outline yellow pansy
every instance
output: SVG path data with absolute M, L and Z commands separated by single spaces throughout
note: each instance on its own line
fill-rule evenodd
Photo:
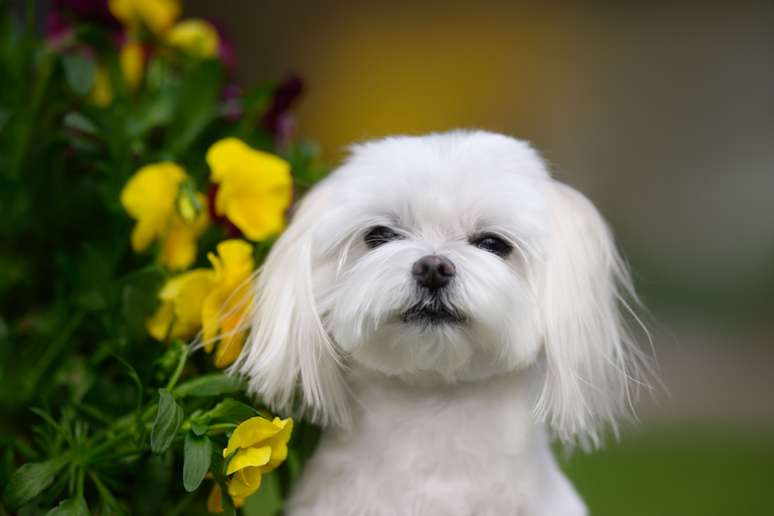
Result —
M 121 72 L 124 82 L 130 91 L 136 90 L 141 83 L 144 72 L 144 54 L 142 46 L 139 42 L 131 41 L 124 44 L 121 48 L 119 54 L 119 63 Z M 107 67 L 98 63 L 95 71 L 94 82 L 89 97 L 90 101 L 97 106 L 104 107 L 110 105 L 113 100 L 113 87 Z
M 197 19 L 189 19 L 178 23 L 172 27 L 166 36 L 167 42 L 172 46 L 181 50 L 202 58 L 213 57 L 217 55 L 219 42 L 218 34 L 213 25 L 203 20 Z
M 156 35 L 163 33 L 172 26 L 179 15 L 181 10 L 181 0 L 109 0 L 108 5 L 110 12 L 123 23 L 133 29 L 141 25 L 145 26 Z
M 113 99 L 113 92 L 108 71 L 103 65 L 97 65 L 95 72 L 93 85 L 89 95 L 89 99 L 93 104 L 102 107 L 109 106 Z
M 284 225 L 284 214 L 292 199 L 292 181 L 289 164 L 284 160 L 274 155 L 253 149 L 237 138 L 225 138 L 212 145 L 207 153 L 206 159 L 211 169 L 211 181 L 219 185 L 215 200 L 215 212 L 219 215 L 224 215 L 243 232 L 248 239 L 255 241 L 263 240 L 280 232 Z
M 137 41 L 127 41 L 121 48 L 119 56 L 119 61 L 124 81 L 128 88 L 132 91 L 136 90 L 139 86 L 143 78 L 145 61 L 143 48 L 141 43 Z
M 243 240 L 231 239 L 217 244 L 217 254 L 209 253 L 208 258 L 213 266 L 213 287 L 205 299 L 202 308 L 203 341 L 206 352 L 212 352 L 217 340 L 217 347 L 214 358 L 214 364 L 221 368 L 226 367 L 235 361 L 241 351 L 245 341 L 244 320 L 250 307 L 252 286 L 250 279 L 255 266 L 252 246 Z
M 240 507 L 246 498 L 259 489 L 262 475 L 275 469 L 287 458 L 288 450 L 287 444 L 292 433 L 293 423 L 291 417 L 284 420 L 276 417 L 271 421 L 262 417 L 253 417 L 243 422 L 234 430 L 223 453 L 224 458 L 231 457 L 228 463 L 226 474 L 231 476 L 228 483 L 228 491 L 234 502 L 235 506 Z
M 160 292 L 159 297 L 161 304 L 157 311 L 146 323 L 147 332 L 156 340 L 163 341 L 167 339 L 188 339 L 196 335 L 201 327 L 201 315 L 203 300 L 213 286 L 213 271 L 206 269 L 195 269 L 170 278 Z
M 121 203 L 130 216 L 137 220 L 131 236 L 132 249 L 139 253 L 146 250 L 154 240 L 161 239 L 160 262 L 172 269 L 182 269 L 191 265 L 195 259 L 197 239 L 206 228 L 208 223 L 207 211 L 202 209 L 192 221 L 184 221 L 175 210 L 175 202 L 179 193 L 181 183 L 187 179 L 185 172 L 179 165 L 171 162 L 162 162 L 144 166 L 131 177 L 122 191 L 120 197 Z M 206 201 L 201 194 L 196 194 L 199 203 L 203 205 Z

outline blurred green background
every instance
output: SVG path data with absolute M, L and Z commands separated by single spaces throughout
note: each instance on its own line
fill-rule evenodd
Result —
M 774 476 L 774 210 L 774 2 L 607 2 L 522 4 L 513 2 L 297 1 L 272 2 L 188 0 L 187 14 L 222 20 L 236 42 L 244 84 L 296 71 L 306 79 L 307 90 L 297 115 L 300 133 L 320 140 L 331 162 L 340 159 L 347 143 L 394 133 L 416 133 L 460 127 L 482 127 L 529 139 L 545 155 L 556 175 L 589 195 L 611 223 L 651 314 L 649 319 L 664 387 L 640 400 L 640 424 L 627 426 L 619 441 L 592 455 L 575 454 L 565 460 L 566 468 L 595 515 L 771 515 L 769 500 Z

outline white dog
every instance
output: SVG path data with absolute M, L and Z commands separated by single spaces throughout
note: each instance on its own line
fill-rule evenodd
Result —
M 575 516 L 587 513 L 583 503 L 558 467 L 549 448 L 550 438 L 597 445 L 605 426 L 615 429 L 615 418 L 627 412 L 640 358 L 619 312 L 633 294 L 628 273 L 598 212 L 581 194 L 551 178 L 542 159 L 526 143 L 498 134 L 463 131 L 419 137 L 395 137 L 355 146 L 349 160 L 306 196 L 286 231 L 273 248 L 258 279 L 252 331 L 247 346 L 233 369 L 249 378 L 249 388 L 280 413 L 300 413 L 325 427 L 323 438 L 286 508 L 292 515 L 465 515 Z

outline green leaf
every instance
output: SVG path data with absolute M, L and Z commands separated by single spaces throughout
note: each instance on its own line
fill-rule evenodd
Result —
M 205 128 L 218 114 L 219 95 L 222 84 L 223 68 L 217 60 L 206 60 L 200 62 L 183 77 L 181 87 L 177 95 L 177 101 L 176 112 L 170 132 L 170 138 L 169 147 L 174 154 L 181 154 L 198 138 Z
M 174 393 L 179 397 L 194 396 L 202 397 L 207 396 L 218 396 L 241 391 L 245 388 L 244 380 L 239 378 L 220 373 L 214 373 L 193 379 L 178 386 Z
M 81 113 L 77 112 L 70 112 L 65 115 L 63 122 L 65 127 L 90 135 L 96 135 L 98 131 L 97 126 L 88 118 Z
M 183 476 L 183 484 L 186 491 L 191 492 L 195 491 L 201 483 L 210 467 L 212 448 L 211 440 L 206 436 L 197 436 L 192 433 L 188 433 L 185 438 L 184 453 Z
M 96 67 L 93 61 L 83 56 L 76 54 L 68 54 L 62 57 L 62 61 L 64 68 L 66 81 L 70 88 L 76 93 L 81 96 L 87 95 L 91 90 L 94 84 Z
M 246 404 L 227 397 L 204 415 L 211 420 L 218 420 L 228 422 L 239 423 L 245 420 L 259 415 L 259 412 L 254 408 Z
M 207 433 L 209 429 L 208 425 L 200 422 L 192 422 L 191 427 L 191 431 L 197 436 L 202 436 Z
M 128 375 L 134 384 L 137 390 L 137 412 L 141 411 L 142 404 L 143 392 L 143 388 L 142 383 L 136 370 L 134 367 L 121 357 L 116 354 L 112 354 L 113 358 L 114 358 L 122 364 L 126 370 Z
M 47 516 L 89 516 L 90 512 L 86 503 L 82 496 L 62 501 L 58 506 L 50 510 L 47 514 Z
M 21 506 L 29 502 L 49 486 L 53 481 L 56 474 L 66 462 L 66 457 L 59 457 L 44 462 L 23 464 L 19 469 L 17 469 L 11 477 L 5 495 L 7 505 L 13 509 Z
M 165 452 L 171 445 L 182 423 L 183 417 L 183 409 L 175 400 L 171 393 L 165 389 L 159 389 L 159 408 L 151 430 L 150 440 L 152 452 L 158 454 Z

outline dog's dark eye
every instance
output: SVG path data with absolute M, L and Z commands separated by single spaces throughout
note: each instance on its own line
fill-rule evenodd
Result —
M 368 248 L 373 249 L 391 241 L 402 238 L 402 236 L 390 228 L 385 226 L 375 226 L 366 233 L 364 240 Z
M 471 244 L 481 249 L 494 254 L 503 258 L 507 257 L 513 250 L 513 246 L 501 237 L 493 234 L 483 234 L 473 237 L 470 241 Z

